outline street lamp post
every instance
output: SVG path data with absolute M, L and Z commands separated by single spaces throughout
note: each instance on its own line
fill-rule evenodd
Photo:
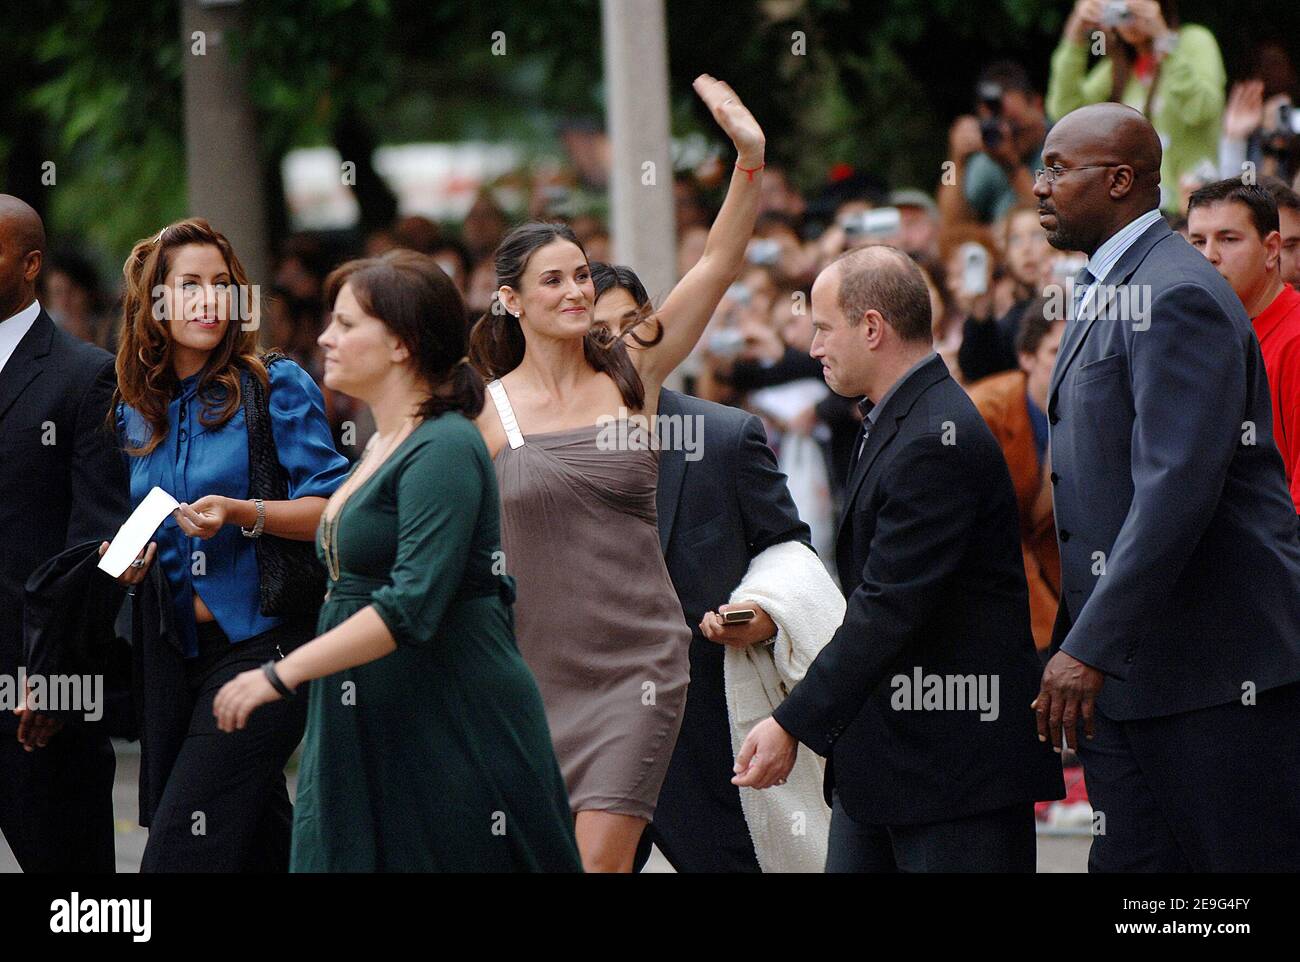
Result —
M 269 257 L 266 216 L 256 118 L 247 90 L 248 62 L 232 60 L 228 41 L 232 33 L 243 28 L 246 12 L 241 0 L 180 0 L 184 55 L 184 98 L 187 198 L 190 214 L 205 217 L 229 238 L 254 284 L 268 284 Z
M 611 142 L 611 236 L 615 260 L 634 269 L 658 304 L 675 282 L 675 232 L 670 137 L 666 24 L 663 0 L 601 0 L 607 121 Z

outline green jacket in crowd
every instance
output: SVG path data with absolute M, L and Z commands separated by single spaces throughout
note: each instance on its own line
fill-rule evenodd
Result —
M 1186 25 L 1177 30 L 1177 44 L 1161 63 L 1156 94 L 1149 117 L 1159 134 L 1164 150 L 1161 172 L 1162 209 L 1177 213 L 1179 206 L 1179 178 L 1205 161 L 1217 167 L 1221 119 L 1224 107 L 1226 75 L 1218 45 L 1210 30 L 1198 25 Z M 1088 70 L 1091 43 L 1077 44 L 1064 37 L 1052 56 L 1048 89 L 1045 106 L 1050 119 L 1056 120 L 1079 107 L 1109 99 L 1112 83 L 1112 60 L 1106 56 Z M 1122 101 L 1137 110 L 1145 110 L 1150 85 L 1132 73 L 1123 92 Z

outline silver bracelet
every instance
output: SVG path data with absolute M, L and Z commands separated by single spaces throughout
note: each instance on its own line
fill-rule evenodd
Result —
M 241 526 L 240 529 L 241 534 L 249 538 L 257 538 L 261 536 L 263 532 L 265 521 L 265 510 L 264 501 L 259 498 L 253 499 L 257 513 L 255 524 L 252 529 Z

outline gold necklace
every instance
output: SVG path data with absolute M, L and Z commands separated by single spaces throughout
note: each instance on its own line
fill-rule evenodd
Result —
M 337 532 L 339 519 L 346 503 L 353 492 L 373 476 L 401 442 L 409 435 L 408 427 L 412 425 L 413 419 L 409 418 L 394 432 L 394 436 L 380 456 L 370 457 L 372 444 L 368 446 L 356 468 L 331 498 L 331 502 L 338 498 L 335 509 L 331 515 L 329 502 L 322 516 L 321 533 L 321 543 L 331 584 L 336 583 L 340 576 L 340 567 Z M 368 459 L 375 465 L 364 479 L 360 477 Z

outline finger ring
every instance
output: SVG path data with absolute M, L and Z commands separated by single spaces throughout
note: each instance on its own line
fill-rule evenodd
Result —
M 136 559 L 129 564 L 133 568 L 141 568 L 145 565 L 143 559 Z

